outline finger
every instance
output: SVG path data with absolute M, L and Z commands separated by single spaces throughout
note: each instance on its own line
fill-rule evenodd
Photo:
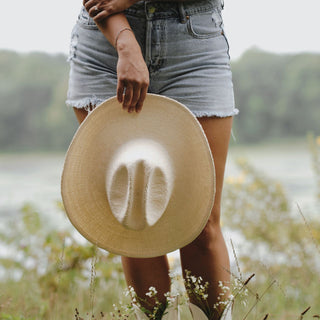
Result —
M 123 97 L 125 86 L 125 85 L 123 81 L 118 81 L 117 92 L 117 99 L 119 103 L 122 103 L 123 101 Z
M 136 106 L 138 101 L 140 97 L 141 89 L 139 85 L 137 84 L 133 86 L 133 93 L 131 101 L 130 108 L 136 109 Z
M 97 14 L 101 13 L 100 12 L 100 10 L 98 6 L 99 5 L 94 5 L 94 6 L 90 8 L 88 12 L 91 18 L 95 18 Z
M 105 10 L 100 11 L 96 16 L 95 14 L 94 20 L 95 22 L 99 22 L 103 20 L 112 14 L 113 13 L 109 13 L 109 11 Z
M 83 4 L 85 7 L 87 11 L 91 9 L 95 4 L 93 0 L 84 0 L 83 3 Z
M 139 113 L 142 109 L 144 100 L 145 100 L 147 94 L 148 86 L 146 85 L 141 88 L 141 90 L 140 95 L 136 105 L 136 112 Z
M 124 109 L 128 109 L 130 112 L 131 103 L 133 95 L 133 88 L 131 84 L 128 84 L 126 87 L 126 89 L 124 94 L 123 107 Z

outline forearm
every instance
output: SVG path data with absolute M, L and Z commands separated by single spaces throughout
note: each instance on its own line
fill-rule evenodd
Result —
M 117 73 L 118 80 L 117 89 L 117 97 L 119 102 L 122 103 L 124 109 L 126 109 L 130 112 L 134 111 L 138 112 L 141 110 L 147 91 L 149 83 L 149 73 L 139 45 L 125 15 L 121 12 L 116 14 L 112 15 L 101 21 L 96 23 L 102 33 L 115 48 L 118 54 Z
M 119 102 L 122 103 L 124 109 L 126 109 L 130 112 L 134 111 L 138 112 L 142 109 L 143 102 L 146 96 L 149 84 L 149 72 L 143 57 L 140 46 L 137 41 L 128 21 L 123 11 L 139 0 L 83 0 L 84 5 L 89 14 L 94 20 L 100 30 L 107 40 L 114 46 L 118 53 L 117 72 L 117 97 Z
M 133 33 L 131 34 L 126 35 L 125 32 L 127 31 L 121 32 L 121 30 L 125 30 L 126 28 L 131 29 L 131 28 L 126 17 L 123 13 L 119 13 L 110 16 L 107 18 L 99 22 L 95 22 L 100 30 L 110 43 L 115 47 L 116 43 L 116 38 L 124 37 L 128 38 L 126 37 L 133 38 L 130 40 L 135 40 L 134 37 Z M 123 33 L 124 34 L 119 34 L 119 32 Z M 131 33 L 129 30 L 127 33 Z

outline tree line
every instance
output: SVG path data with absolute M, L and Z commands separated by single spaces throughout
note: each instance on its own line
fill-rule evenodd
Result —
M 241 112 L 235 122 L 235 131 L 239 142 L 248 143 L 256 143 L 267 140 L 273 140 L 285 138 L 295 138 L 304 136 L 310 131 L 319 136 L 320 131 L 320 54 L 277 55 L 256 50 L 249 50 L 240 59 L 232 64 L 236 102 Z
M 247 51 L 240 59 L 232 62 L 236 106 L 240 109 L 239 115 L 235 117 L 234 126 L 234 133 L 238 143 L 258 143 L 272 140 L 304 137 L 310 130 L 319 136 L 320 108 L 320 54 L 310 54 L 280 55 L 265 52 L 255 49 Z M 0 152 L 46 150 L 59 151 L 66 150 L 77 127 L 77 123 L 72 110 L 65 107 L 69 67 L 66 56 L 62 54 L 54 55 L 39 53 L 22 54 L 11 51 L 1 50 L 0 55 Z

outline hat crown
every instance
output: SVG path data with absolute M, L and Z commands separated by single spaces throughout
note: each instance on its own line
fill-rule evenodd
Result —
M 158 143 L 152 140 L 146 139 L 136 139 L 121 146 L 112 159 L 106 175 L 106 191 L 109 204 L 112 213 L 119 223 L 125 227 L 132 230 L 142 230 L 157 223 L 165 211 L 171 196 L 174 180 L 174 174 L 170 158 L 166 150 Z

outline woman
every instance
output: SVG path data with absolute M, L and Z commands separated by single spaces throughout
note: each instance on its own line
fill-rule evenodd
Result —
M 232 124 L 232 118 L 238 111 L 234 106 L 233 90 L 227 41 L 224 35 L 220 0 L 158 1 L 114 0 L 84 0 L 82 10 L 72 34 L 70 56 L 71 66 L 67 104 L 73 107 L 80 124 L 93 107 L 115 94 L 125 110 L 129 112 L 139 112 L 148 91 L 170 97 L 179 101 L 188 107 L 198 119 L 206 135 L 214 158 L 216 173 L 216 194 L 211 216 L 204 230 L 193 242 L 180 250 L 182 270 L 189 270 L 191 274 L 209 283 L 207 300 L 212 310 L 212 319 L 220 319 L 224 308 L 224 304 L 217 304 L 219 295 L 222 291 L 219 281 L 229 287 L 230 282 L 229 261 L 227 250 L 220 228 L 220 204 L 225 165 Z M 152 285 L 158 292 L 158 299 L 165 305 L 164 293 L 170 292 L 170 283 L 167 256 L 161 256 L 156 258 L 142 259 L 123 257 L 122 262 L 127 283 L 134 288 L 138 296 L 144 296 Z M 190 296 L 191 303 L 195 304 L 199 303 L 195 297 Z

